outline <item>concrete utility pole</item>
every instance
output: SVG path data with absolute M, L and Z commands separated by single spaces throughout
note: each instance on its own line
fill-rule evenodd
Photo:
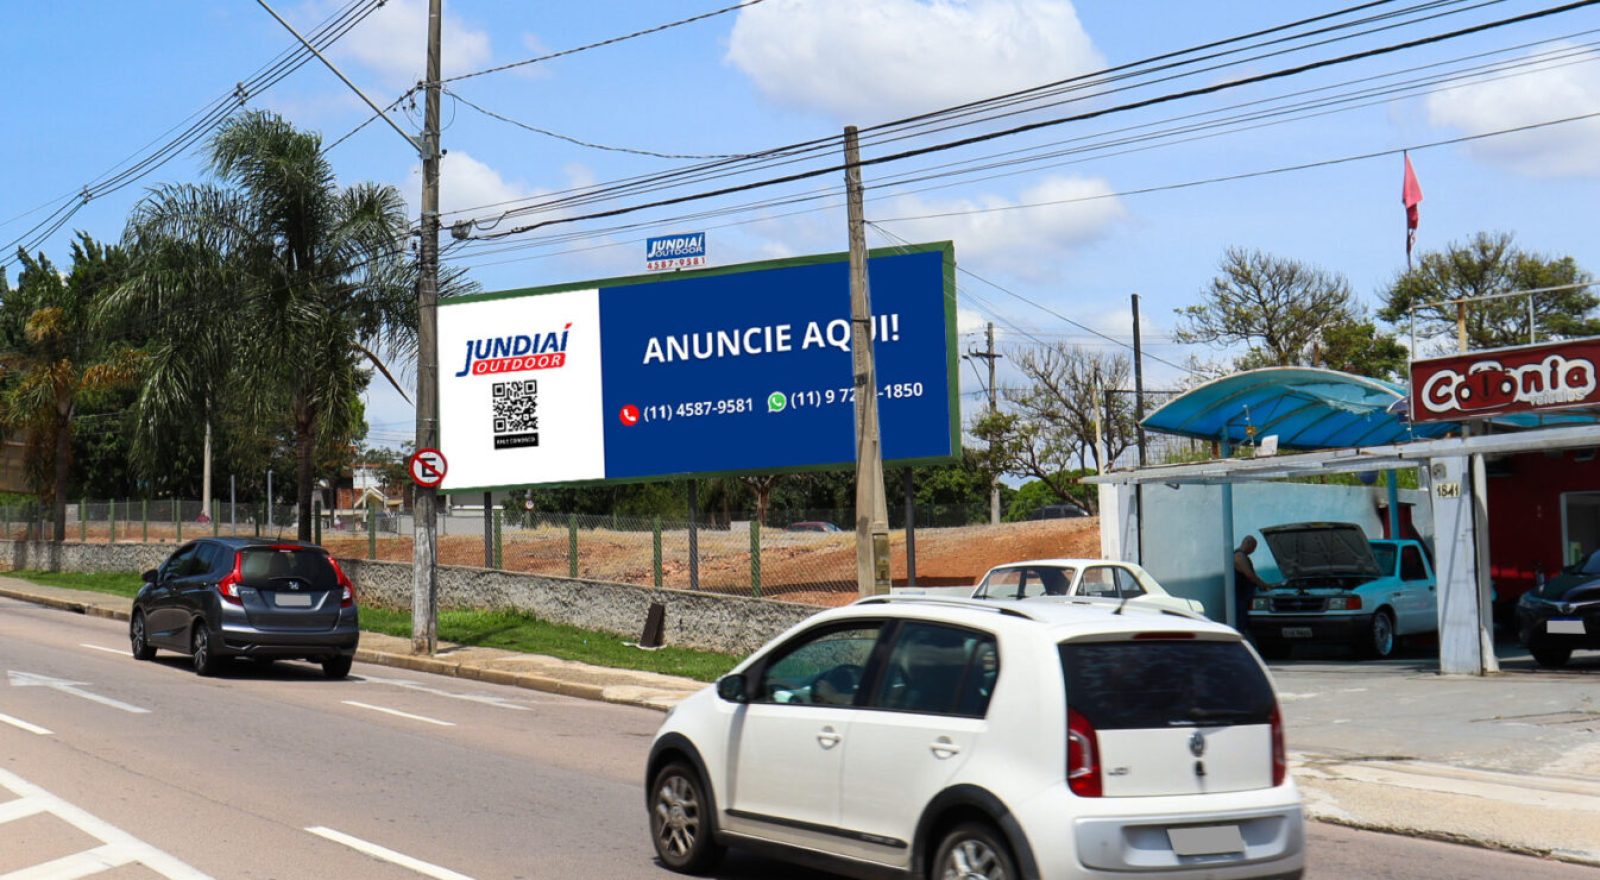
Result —
M 423 168 L 418 293 L 419 318 L 416 409 L 416 448 L 438 448 L 438 396 L 437 329 L 440 144 L 441 36 L 442 0 L 430 0 L 426 63 L 424 129 L 420 144 Z M 438 494 L 436 487 L 416 487 L 414 513 L 413 592 L 412 653 L 433 655 L 437 644 L 436 517 Z
M 1138 463 L 1141 468 L 1147 465 L 1146 439 L 1142 422 L 1145 414 L 1144 405 L 1144 388 L 1142 378 L 1142 345 L 1140 309 L 1140 295 L 1134 292 L 1131 296 L 1132 314 L 1133 364 L 1135 388 L 1135 421 Z M 1138 563 L 1143 564 L 1142 492 L 1143 482 L 1135 483 L 1134 509 L 1136 533 L 1136 553 Z
M 888 593 L 890 584 L 887 514 L 878 415 L 865 229 L 857 127 L 845 127 L 845 148 L 851 306 L 853 335 L 851 348 L 854 372 L 856 447 L 856 514 L 858 589 L 862 596 Z
M 1467 329 L 1467 304 L 1464 299 L 1457 301 L 1457 325 L 1458 351 L 1465 354 L 1468 350 Z
M 988 381 L 987 392 L 990 417 L 994 416 L 997 410 L 996 363 L 1002 356 L 996 353 L 994 338 L 994 322 L 987 322 L 986 339 L 987 347 L 985 352 L 969 351 L 969 356 L 988 360 Z M 990 508 L 991 526 L 1000 522 L 1000 495 L 998 474 L 991 475 Z

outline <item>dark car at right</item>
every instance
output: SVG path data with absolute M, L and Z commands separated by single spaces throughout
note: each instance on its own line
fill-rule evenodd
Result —
M 1579 564 L 1567 567 L 1560 575 L 1549 580 L 1542 586 L 1523 594 L 1516 607 L 1517 630 L 1520 640 L 1541 667 L 1558 668 L 1567 665 L 1575 649 L 1600 649 L 1600 549 Z

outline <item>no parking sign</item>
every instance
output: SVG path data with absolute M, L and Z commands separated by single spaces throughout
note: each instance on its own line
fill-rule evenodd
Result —
M 425 448 L 413 453 L 408 462 L 408 468 L 411 476 L 415 483 L 424 488 L 434 488 L 441 484 L 447 472 L 447 463 L 442 453 L 438 449 Z

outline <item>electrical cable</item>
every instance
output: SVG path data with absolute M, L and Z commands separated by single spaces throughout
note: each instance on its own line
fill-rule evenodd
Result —
M 1578 0 L 1562 5 L 1403 42 L 1305 63 L 1273 71 L 1061 117 L 1027 123 L 1000 130 L 860 160 L 858 167 L 888 163 L 1061 125 L 1257 84 L 1324 68 L 1438 43 L 1595 5 L 1599 0 Z M 845 164 L 835 165 L 718 189 L 578 215 L 554 218 L 479 237 L 486 240 L 504 237 L 549 226 L 622 215 L 652 208 L 685 203 L 797 181 L 846 170 Z
M 711 154 L 667 153 L 633 148 L 605 145 L 586 141 L 570 136 L 536 127 L 485 108 L 469 100 L 450 89 L 443 89 L 444 93 L 452 96 L 459 102 L 484 115 L 536 134 L 564 141 L 582 147 L 599 150 L 668 159 L 719 159 L 742 158 L 739 154 Z

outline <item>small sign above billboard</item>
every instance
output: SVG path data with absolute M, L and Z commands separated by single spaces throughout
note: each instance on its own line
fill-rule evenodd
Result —
M 1465 420 L 1519 412 L 1551 410 L 1600 405 L 1600 338 L 1587 338 L 1536 345 L 1477 352 L 1412 362 L 1410 416 L 1413 422 Z
M 705 267 L 706 263 L 706 233 L 696 232 L 646 238 L 646 269 L 652 271 Z

